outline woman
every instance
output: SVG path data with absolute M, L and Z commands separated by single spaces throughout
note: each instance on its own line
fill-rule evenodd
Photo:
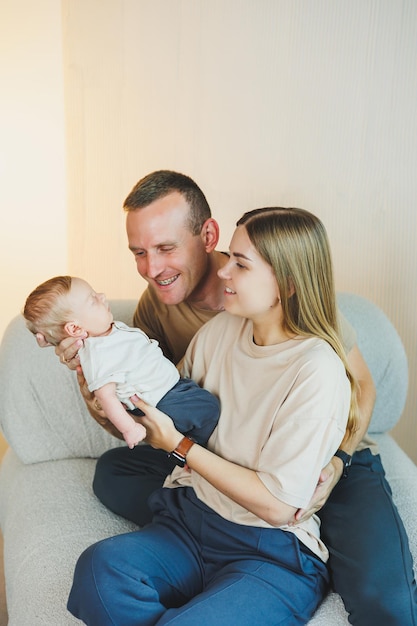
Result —
M 305 507 L 311 498 L 321 470 L 336 451 L 347 429 L 353 433 L 356 427 L 356 385 L 350 373 L 338 335 L 336 307 L 330 253 L 325 228 L 314 215 L 299 209 L 265 208 L 246 213 L 239 221 L 230 245 L 230 259 L 218 274 L 225 281 L 225 311 L 201 328 L 187 349 L 183 373 L 221 398 L 221 417 L 206 449 L 180 434 L 169 417 L 137 400 L 135 404 L 146 413 L 142 419 L 149 443 L 172 454 L 179 464 L 162 489 L 151 496 L 150 506 L 154 513 L 153 522 L 140 531 L 107 539 L 85 550 L 78 562 L 67 608 L 86 624 L 98 626 L 253 624 L 304 624 L 309 620 L 328 589 L 327 552 L 319 537 L 319 526 L 316 516 L 298 525 L 289 524 L 297 509 Z

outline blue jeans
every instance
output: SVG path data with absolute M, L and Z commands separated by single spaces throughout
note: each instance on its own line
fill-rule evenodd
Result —
M 227 521 L 197 499 L 192 488 L 160 489 L 151 498 L 151 508 L 154 514 L 153 522 L 140 531 L 117 536 L 94 544 L 82 554 L 77 564 L 68 604 L 70 612 L 90 626 L 163 626 L 211 626 L 218 624 L 249 626 L 260 624 L 267 626 L 285 626 L 305 624 L 313 614 L 328 589 L 328 574 L 325 564 L 300 543 L 292 533 L 276 529 L 243 526 Z
M 321 535 L 330 552 L 329 567 L 334 589 L 342 596 L 351 623 L 358 626 L 417 626 L 417 591 L 413 571 L 413 564 L 406 533 L 397 509 L 393 502 L 391 489 L 386 479 L 379 455 L 372 455 L 369 448 L 354 454 L 348 478 L 339 481 L 326 504 L 318 514 L 322 521 Z
M 386 479 L 379 455 L 373 455 L 367 449 L 354 454 L 348 478 L 340 480 L 323 509 L 318 513 L 322 521 L 321 531 L 323 539 L 330 551 L 329 565 L 334 589 L 340 594 L 350 615 L 349 621 L 356 626 L 417 626 L 417 601 L 412 559 L 405 530 L 392 499 L 390 487 Z M 172 471 L 174 464 L 164 452 L 145 446 L 138 446 L 133 450 L 118 448 L 108 451 L 98 460 L 93 486 L 95 494 L 111 510 L 141 525 L 150 521 L 152 514 L 147 504 L 149 495 L 161 486 L 167 474 Z

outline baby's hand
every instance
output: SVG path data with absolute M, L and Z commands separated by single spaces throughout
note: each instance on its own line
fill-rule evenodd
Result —
M 132 449 L 140 442 L 146 437 L 146 431 L 145 427 L 141 424 L 134 422 L 132 427 L 122 433 L 125 441 L 130 449 Z

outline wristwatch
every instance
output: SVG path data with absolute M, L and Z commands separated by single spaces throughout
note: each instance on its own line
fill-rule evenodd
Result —
M 343 463 L 343 469 L 342 478 L 347 478 L 348 476 L 348 472 L 352 462 L 352 456 L 340 449 L 338 449 L 333 455 L 341 459 Z
M 195 442 L 191 438 L 184 436 L 182 440 L 179 443 L 175 450 L 170 453 L 168 453 L 168 457 L 172 457 L 178 466 L 183 467 L 186 465 L 186 457 L 189 451 Z

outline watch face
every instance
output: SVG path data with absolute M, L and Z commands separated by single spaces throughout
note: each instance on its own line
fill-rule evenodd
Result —
M 174 458 L 174 460 L 177 465 L 181 467 L 184 467 L 186 463 L 186 459 L 180 454 L 175 450 L 169 455 Z

